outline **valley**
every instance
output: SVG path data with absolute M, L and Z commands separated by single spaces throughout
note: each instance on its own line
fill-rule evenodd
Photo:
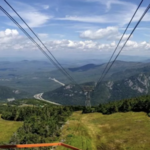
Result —
M 27 61 L 14 62 L 0 62 L 0 66 L 4 66 L 0 68 L 0 85 L 10 88 L 9 91 L 3 90 L 8 94 L 4 97 L 0 93 L 0 100 L 6 100 L 9 98 L 31 98 L 35 95 L 39 93 L 43 93 L 43 98 L 50 101 L 61 104 L 66 105 L 84 105 L 85 97 L 85 93 L 77 88 L 76 85 L 72 85 L 68 80 L 59 70 L 55 70 L 48 62 L 42 61 Z M 114 64 L 110 71 L 107 75 L 103 82 L 99 85 L 95 91 L 91 93 L 92 105 L 97 105 L 100 103 L 105 103 L 109 101 L 120 100 L 120 99 L 129 98 L 146 94 L 149 94 L 149 82 L 150 62 L 130 62 L 117 60 Z M 106 65 L 105 63 L 99 64 L 89 64 L 91 63 L 85 65 L 72 68 L 70 67 L 66 68 L 69 74 L 74 78 L 76 82 L 82 86 L 89 84 L 95 85 L 97 81 L 100 77 L 102 71 Z M 14 91 L 19 91 L 21 96 L 12 94 L 10 94 Z M 72 89 L 67 89 L 68 86 L 73 87 Z M 69 63 L 64 65 L 69 66 Z
M 150 44 L 150 0 L 89 0 L 58 0 L 54 1 L 42 0 L 43 1 L 21 0 L 4 0 L 0 2 L 0 104 L 0 149 L 12 149 L 33 150 L 89 150 L 150 150 Z
M 52 104 L 56 105 L 60 105 L 60 104 L 53 102 L 52 102 L 48 100 L 43 99 L 42 97 L 43 93 L 39 93 L 39 94 L 34 95 L 34 98 L 39 100 L 42 101 Z

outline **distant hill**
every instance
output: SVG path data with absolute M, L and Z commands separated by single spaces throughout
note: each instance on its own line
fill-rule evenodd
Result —
M 102 65 L 89 64 L 79 67 L 75 68 L 68 68 L 69 70 L 73 72 L 77 71 L 81 72 L 79 71 L 85 71 L 96 68 Z
M 150 61 L 150 59 L 148 59 L 143 62 L 145 63 L 149 63 Z
M 95 64 L 88 64 L 80 67 L 70 68 L 66 69 L 69 73 L 77 82 L 81 84 L 82 83 L 96 81 L 100 78 L 101 74 L 106 66 L 106 64 L 97 65 Z M 105 79 L 108 80 L 111 78 L 111 80 L 118 80 L 115 76 L 111 76 L 115 73 L 122 72 L 128 69 L 135 69 L 137 70 L 144 67 L 145 66 L 149 66 L 150 64 L 150 63 L 133 62 L 117 61 L 116 61 L 113 66 L 108 73 Z M 55 71 L 51 71 L 50 73 L 53 78 L 55 77 L 55 78 L 64 83 L 67 84 L 69 83 L 64 76 L 59 72 L 61 71 L 56 70 Z M 132 74 L 128 73 L 128 77 L 134 75 L 134 73 Z M 123 77 L 119 79 L 121 79 L 124 78 L 124 74 L 119 77 Z
M 0 101 L 3 100 L 3 101 L 8 99 L 9 97 L 10 99 L 13 98 L 18 99 L 23 98 L 27 98 L 32 96 L 28 93 L 20 90 L 14 89 L 4 86 L 0 86 Z

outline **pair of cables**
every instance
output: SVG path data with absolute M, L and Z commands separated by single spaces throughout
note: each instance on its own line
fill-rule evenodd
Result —
M 122 40 L 124 36 L 132 21 L 140 7 L 143 1 L 144 0 L 141 0 L 141 1 L 138 6 L 132 17 L 127 26 L 116 47 L 107 64 L 103 71 L 101 76 L 98 81 L 95 88 L 99 86 L 104 79 L 107 74 L 113 65 L 123 49 L 126 45 L 128 41 L 132 35 L 139 24 L 143 18 L 150 8 L 150 3 L 148 6 L 145 10 L 141 17 L 140 18 L 131 32 L 123 45 L 113 61 L 111 62 L 112 59 Z
M 44 47 L 48 52 L 48 53 L 38 44 L 24 28 L 8 13 L 4 8 L 0 6 L 0 9 L 14 22 L 27 37 L 38 47 L 41 51 L 53 64 L 59 70 L 69 79 L 72 83 L 77 85 L 83 90 L 81 86 L 76 83 L 76 82 L 70 75 L 62 66 L 50 51 L 37 35 L 29 26 L 24 20 L 10 4 L 5 0 L 4 0 L 9 6 L 17 15 L 25 24 L 34 35 Z M 150 3 L 138 21 L 133 29 L 125 42 L 118 53 L 113 61 L 111 62 L 112 59 L 122 40 L 133 19 L 140 7 L 143 1 L 144 0 L 141 0 L 141 1 L 138 6 L 132 17 L 127 26 L 116 47 L 107 64 L 103 71 L 101 76 L 98 80 L 96 86 L 97 87 L 98 87 L 105 77 L 113 65 L 123 49 L 126 45 L 128 41 L 141 21 L 145 15 L 148 11 L 150 7 Z M 48 55 L 50 54 L 51 56 Z
M 12 16 L 1 6 L 0 7 L 1 11 L 13 21 L 11 22 L 14 22 L 23 33 L 36 45 L 38 49 L 40 49 L 43 54 L 50 60 L 48 61 L 51 61 L 54 66 L 68 78 L 72 83 L 77 85 L 81 88 L 80 85 L 77 84 L 77 83 L 71 76 L 62 66 L 59 62 L 47 47 L 37 35 L 26 22 L 13 7 L 5 0 L 4 0 L 7 4 L 15 13 L 22 21 L 28 28 L 38 40 L 43 46 L 47 51 L 47 52 L 35 41 L 33 37 L 31 37 L 31 36 Z

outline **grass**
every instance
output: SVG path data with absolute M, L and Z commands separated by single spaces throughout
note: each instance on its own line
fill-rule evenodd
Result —
M 1 118 L 1 114 L 0 117 L 0 143 L 7 143 L 13 134 L 14 133 L 18 130 L 17 129 L 23 125 L 23 122 L 11 121 L 4 120 Z
M 81 112 L 75 112 L 70 118 L 68 122 L 66 123 L 62 129 L 61 135 L 61 139 L 59 140 L 64 140 L 64 143 L 77 147 L 83 150 L 149 150 L 150 148 L 150 144 L 149 140 L 150 134 L 150 119 L 145 112 L 140 112 L 117 113 L 110 115 L 103 115 L 100 113 L 81 114 Z M 58 147 L 57 150 L 66 150 L 66 148 Z

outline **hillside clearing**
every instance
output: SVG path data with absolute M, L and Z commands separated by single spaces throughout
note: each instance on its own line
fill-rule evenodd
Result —
M 17 131 L 17 129 L 23 125 L 23 122 L 11 121 L 4 120 L 1 118 L 1 114 L 0 117 L 0 143 L 4 143 L 9 141 L 9 140 L 13 134 L 13 133 Z
M 75 112 L 70 118 L 68 122 L 64 126 L 61 133 L 61 139 L 59 140 L 64 140 L 64 143 L 77 147 L 83 150 L 144 150 L 148 150 L 150 146 L 149 138 L 150 136 L 150 119 L 145 112 L 133 112 L 121 113 L 117 113 L 110 115 L 103 115 L 100 113 L 81 114 L 81 112 Z M 57 150 L 66 150 L 66 148 L 58 147 Z

